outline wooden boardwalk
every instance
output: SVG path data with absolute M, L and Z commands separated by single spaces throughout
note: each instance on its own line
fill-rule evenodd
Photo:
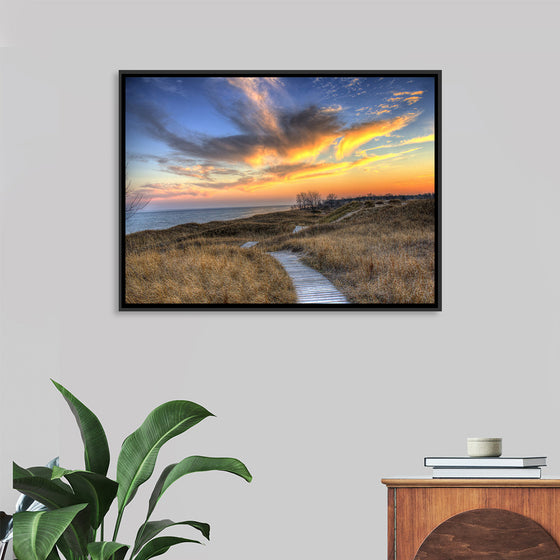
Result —
M 318 272 L 302 263 L 297 255 L 288 251 L 279 251 L 268 253 L 272 256 L 282 265 L 292 280 L 297 294 L 297 303 L 314 304 L 347 304 L 349 303 L 345 297 L 328 279 Z

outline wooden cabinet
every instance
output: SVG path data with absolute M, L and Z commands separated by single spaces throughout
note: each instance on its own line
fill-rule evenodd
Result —
M 560 480 L 530 479 L 382 479 L 388 490 L 388 560 L 510 560 L 560 560 Z

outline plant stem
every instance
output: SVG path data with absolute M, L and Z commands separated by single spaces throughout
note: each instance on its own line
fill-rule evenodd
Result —
M 118 532 L 122 518 L 122 517 L 124 510 L 124 509 L 119 511 L 115 526 L 115 527 L 112 540 L 114 541 L 115 543 Z
M 104 541 L 104 518 L 101 523 L 100 529 L 100 533 L 101 541 Z

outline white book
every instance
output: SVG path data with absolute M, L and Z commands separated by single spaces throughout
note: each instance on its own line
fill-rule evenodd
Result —
M 424 465 L 427 467 L 461 467 L 465 468 L 476 467 L 516 467 L 520 468 L 527 467 L 539 467 L 546 466 L 546 457 L 424 457 Z
M 485 479 L 490 478 L 511 478 L 515 479 L 522 478 L 541 479 L 541 468 L 493 468 L 433 468 L 432 478 L 481 478 Z

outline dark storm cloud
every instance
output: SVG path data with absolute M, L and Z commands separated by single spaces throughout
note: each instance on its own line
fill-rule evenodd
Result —
M 267 130 L 252 117 L 249 110 L 231 115 L 231 120 L 245 133 L 219 137 L 214 137 L 188 132 L 179 133 L 173 130 L 173 124 L 167 115 L 152 104 L 144 103 L 133 104 L 128 111 L 141 122 L 144 129 L 150 136 L 163 142 L 171 149 L 184 156 L 235 163 L 242 162 L 249 163 L 263 151 L 282 157 L 290 156 L 299 150 L 312 149 L 321 143 L 333 141 L 342 129 L 336 110 L 328 108 L 321 108 L 310 106 L 301 110 L 280 113 L 275 116 L 275 125 Z

